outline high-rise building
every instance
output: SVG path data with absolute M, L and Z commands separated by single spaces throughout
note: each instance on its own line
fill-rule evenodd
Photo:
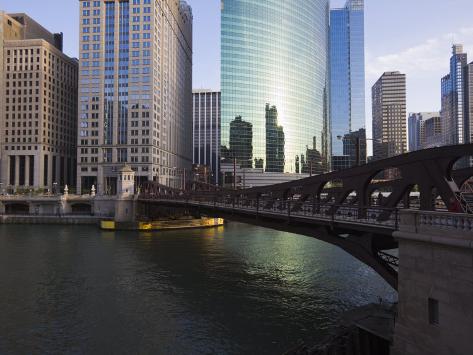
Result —
M 424 123 L 424 130 L 423 128 L 424 133 L 422 149 L 425 149 L 437 147 L 444 145 L 444 140 L 441 117 L 439 115 L 426 119 Z
M 184 1 L 168 0 L 106 0 L 90 1 L 80 0 L 80 61 L 79 150 L 78 187 L 88 189 L 95 185 L 98 193 L 112 194 L 116 192 L 118 170 L 126 163 L 134 170 L 138 188 L 143 181 L 157 181 L 162 184 L 177 187 L 181 186 L 184 172 L 192 169 L 192 10 Z
M 466 101 L 464 109 L 465 133 L 465 143 L 473 143 L 473 62 L 464 67 L 464 73 L 466 82 L 465 85 L 465 101 Z M 471 165 L 473 166 L 473 161 Z
M 204 171 L 209 176 L 204 179 L 210 181 L 214 184 L 218 184 L 220 172 L 219 171 L 220 161 L 219 157 L 220 139 L 221 111 L 221 96 L 220 92 L 208 90 L 193 90 L 193 164 L 201 167 L 205 167 Z
M 373 156 L 375 160 L 382 159 L 402 154 L 407 152 L 406 115 L 406 75 L 396 71 L 392 72 L 385 72 L 372 87 L 372 112 L 373 118 L 372 122 L 373 128 Z
M 410 113 L 408 120 L 408 132 L 409 150 L 410 152 L 422 149 L 425 149 L 426 145 L 425 122 L 429 119 L 436 117 L 440 117 L 440 112 L 420 112 L 418 113 Z
M 365 128 L 365 67 L 364 44 L 364 0 L 347 0 L 345 7 L 338 9 L 331 9 L 330 14 L 330 119 L 332 138 L 332 154 L 342 156 L 346 142 L 340 138 L 348 134 Z M 357 165 L 356 160 L 350 159 L 349 166 Z
M 242 168 L 252 168 L 253 152 L 253 125 L 248 122 L 243 120 L 241 116 L 236 116 L 234 120 L 230 123 L 229 152 L 225 154 L 226 158 L 230 158 L 231 160 L 236 159 Z
M 284 172 L 285 152 L 284 153 L 285 145 L 285 137 L 283 127 L 278 125 L 278 112 L 276 106 L 269 107 L 271 106 L 266 103 L 266 159 L 267 159 L 265 172 Z
M 76 153 L 78 62 L 62 53 L 62 34 L 53 34 L 25 14 L 6 14 L 0 11 L 0 144 L 1 160 L 0 179 L 4 190 L 8 185 L 15 188 L 46 189 L 68 185 L 75 185 Z
M 461 144 L 467 143 L 469 139 L 468 132 L 467 112 L 468 102 L 465 93 L 467 86 L 466 69 L 468 68 L 467 63 L 467 54 L 463 52 L 463 45 L 455 44 L 452 48 L 452 56 L 450 60 L 450 73 L 443 77 L 441 83 L 441 88 L 442 106 L 441 113 L 444 131 L 444 139 L 446 145 Z
M 366 129 L 359 129 L 359 130 L 345 134 L 344 136 L 339 136 L 335 138 L 342 141 L 343 147 L 342 155 L 332 155 L 332 170 L 337 171 L 350 168 L 354 166 L 362 165 L 366 164 L 367 160 L 367 146 Z
M 330 145 L 328 111 L 329 104 L 328 72 L 328 50 L 329 0 L 310 1 L 300 0 L 261 0 L 257 1 L 239 0 L 222 0 L 221 25 L 221 70 L 222 116 L 221 148 L 223 157 L 232 149 L 241 167 L 275 170 L 302 174 L 300 164 L 301 156 L 306 154 L 307 147 L 315 141 L 317 145 L 316 149 L 321 153 L 326 168 L 330 155 Z M 247 140 L 235 141 L 231 149 L 231 125 L 235 117 L 239 117 L 252 126 L 252 160 L 248 160 L 248 146 L 243 146 Z M 267 133 L 266 106 L 267 102 L 277 110 L 277 126 L 270 124 Z M 277 156 L 267 154 L 267 145 L 271 146 L 275 144 L 281 148 L 284 140 L 284 154 L 278 150 Z M 267 137 L 274 137 L 277 130 L 278 142 L 268 142 Z

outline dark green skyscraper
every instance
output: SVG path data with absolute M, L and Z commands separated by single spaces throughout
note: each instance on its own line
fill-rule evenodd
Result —
M 284 153 L 285 143 L 285 137 L 283 127 L 278 125 L 278 112 L 276 106 L 269 107 L 271 106 L 266 103 L 266 172 L 284 172 L 285 152 Z
M 252 168 L 253 150 L 253 131 L 252 124 L 243 120 L 241 116 L 237 116 L 230 124 L 230 149 L 229 156 L 224 158 L 236 158 L 236 159 L 242 168 Z

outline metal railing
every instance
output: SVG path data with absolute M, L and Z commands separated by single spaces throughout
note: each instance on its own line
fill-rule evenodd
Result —
M 216 208 L 247 213 L 254 213 L 255 216 L 262 215 L 276 215 L 287 220 L 296 217 L 333 222 L 344 222 L 360 224 L 380 226 L 392 229 L 397 230 L 399 225 L 399 213 L 398 209 L 392 209 L 375 206 L 360 207 L 355 205 L 340 205 L 319 203 L 312 201 L 305 201 L 289 199 L 272 199 L 258 198 L 254 199 L 244 198 L 235 198 L 229 195 L 220 196 L 210 193 L 203 193 L 194 195 L 145 195 L 143 199 L 159 200 L 178 201 L 187 204 L 216 209 Z

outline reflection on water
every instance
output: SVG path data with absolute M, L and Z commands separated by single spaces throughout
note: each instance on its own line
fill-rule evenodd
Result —
M 0 353 L 45 353 L 49 352 L 88 353 L 137 353 L 188 354 L 200 353 L 237 354 L 245 353 L 278 354 L 290 348 L 300 339 L 318 340 L 335 327 L 337 314 L 353 307 L 377 300 L 378 296 L 392 300 L 396 295 L 385 282 L 371 270 L 339 249 L 314 239 L 242 224 L 229 224 L 215 229 L 176 231 L 163 233 L 105 232 L 92 227 L 38 226 L 0 226 L 0 278 L 2 286 L 0 293 Z

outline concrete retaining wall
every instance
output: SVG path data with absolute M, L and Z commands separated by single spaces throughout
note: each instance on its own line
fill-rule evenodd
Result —
M 45 224 L 68 225 L 98 225 L 101 219 L 100 217 L 86 216 L 35 216 L 19 215 L 15 216 L 9 215 L 2 215 L 0 218 L 0 224 Z

